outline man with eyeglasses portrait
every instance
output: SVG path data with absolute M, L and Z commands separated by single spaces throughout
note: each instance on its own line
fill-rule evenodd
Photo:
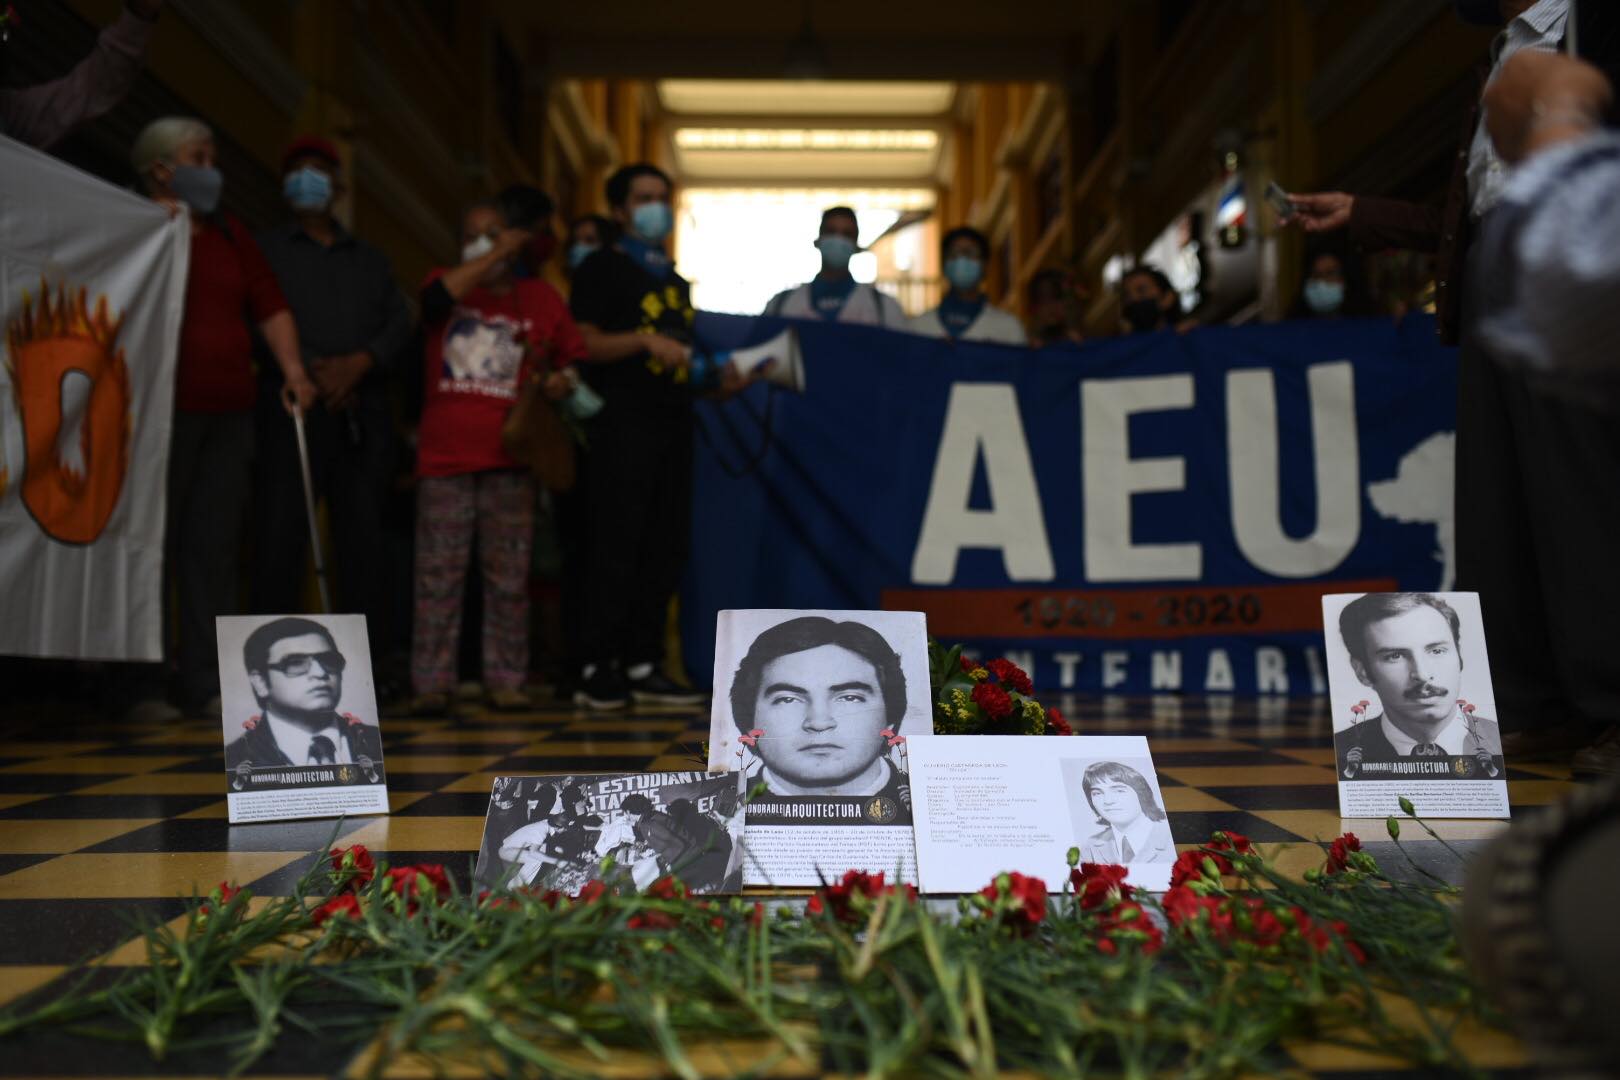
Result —
M 346 662 L 328 628 L 311 619 L 285 616 L 268 622 L 249 634 L 242 649 L 249 682 L 261 712 L 242 723 L 243 733 L 225 746 L 225 761 L 228 772 L 245 763 L 254 769 L 323 765 L 358 765 L 369 780 L 374 780 L 376 766 L 383 759 L 378 727 L 351 714 L 338 713 Z

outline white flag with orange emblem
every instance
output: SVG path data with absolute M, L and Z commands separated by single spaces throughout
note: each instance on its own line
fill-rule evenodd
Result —
M 187 223 L 147 200 L 10 139 L 0 137 L 0 175 L 7 177 L 0 205 L 0 321 L 4 327 L 4 362 L 0 366 L 0 613 L 0 654 L 94 659 L 153 660 L 162 659 L 162 573 L 165 494 L 174 376 L 189 253 Z

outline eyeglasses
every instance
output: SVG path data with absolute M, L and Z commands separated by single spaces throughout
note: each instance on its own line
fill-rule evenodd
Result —
M 334 650 L 330 650 L 314 654 L 292 653 L 278 661 L 270 663 L 267 666 L 287 676 L 302 676 L 310 672 L 311 662 L 319 662 L 324 672 L 334 675 L 342 674 L 347 662 L 342 655 Z

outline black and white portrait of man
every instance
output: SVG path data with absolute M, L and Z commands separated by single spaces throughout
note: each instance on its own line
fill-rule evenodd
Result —
M 1499 779 L 1505 772 L 1476 594 L 1406 592 L 1324 597 L 1337 765 L 1340 779 L 1393 779 L 1387 763 L 1427 758 L 1448 760 L 1449 768 L 1432 774 L 1464 779 Z
M 240 669 L 221 681 L 227 692 L 224 708 L 226 770 L 236 778 L 245 764 L 250 770 L 312 766 L 351 766 L 343 774 L 354 783 L 378 783 L 383 759 L 362 616 L 334 616 L 321 620 L 296 616 L 221 619 L 221 666 L 234 661 Z M 339 645 L 340 637 L 352 637 L 351 621 L 358 623 L 360 639 Z M 361 686 L 350 688 L 345 683 L 358 674 Z M 227 650 L 232 641 L 241 641 L 233 656 Z M 360 660 L 359 673 L 351 660 Z
M 769 796 L 887 797 L 900 807 L 910 806 L 901 748 L 905 735 L 930 732 L 925 633 L 920 617 L 912 613 L 739 611 L 722 613 L 722 642 L 717 643 L 717 664 L 729 667 L 717 676 L 714 728 L 712 759 L 731 750 L 722 767 L 746 769 L 750 790 L 762 783 Z

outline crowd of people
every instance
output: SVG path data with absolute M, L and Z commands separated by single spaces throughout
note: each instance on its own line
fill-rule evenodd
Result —
M 695 398 L 737 392 L 739 380 L 693 386 L 693 293 L 668 252 L 675 206 L 672 179 L 652 163 L 627 164 L 606 180 L 602 213 L 572 219 L 559 245 L 550 198 L 519 184 L 464 210 L 459 258 L 427 276 L 411 308 L 382 253 L 343 227 L 334 211 L 347 186 L 339 148 L 316 134 L 294 139 L 280 161 L 286 221 L 256 234 L 224 209 L 214 133 L 194 117 L 165 117 L 146 126 L 129 151 L 140 192 L 190 219 L 191 254 L 176 378 L 167 527 L 173 705 L 198 713 L 219 708 L 213 617 L 239 609 L 245 546 L 254 611 L 298 611 L 304 604 L 308 535 L 294 417 L 303 422 L 313 483 L 329 508 L 339 609 L 364 613 L 383 647 L 409 652 L 408 677 L 396 689 L 425 714 L 444 712 L 465 669 L 464 614 L 479 613 L 478 676 L 493 708 L 525 709 L 533 669 L 531 585 L 537 527 L 560 553 L 560 626 L 549 661 L 563 697 L 597 710 L 701 700 L 664 669 L 668 609 L 686 561 Z M 1620 524 L 1613 493 L 1590 488 L 1619 457 L 1607 419 L 1612 363 L 1592 358 L 1614 306 L 1602 299 L 1601 259 L 1581 257 L 1582 234 L 1554 247 L 1542 202 L 1514 195 L 1527 175 L 1558 192 L 1613 194 L 1602 153 L 1572 160 L 1567 147 L 1603 145 L 1613 86 L 1600 67 L 1554 57 L 1572 33 L 1567 0 L 1486 0 L 1458 5 L 1463 17 L 1497 26 L 1484 117 L 1473 111 L 1444 210 L 1334 191 L 1294 195 L 1287 223 L 1309 234 L 1293 318 L 1332 319 L 1374 312 L 1358 252 L 1395 246 L 1437 253 L 1440 334 L 1462 345 L 1457 478 L 1459 585 L 1485 595 L 1510 757 L 1578 750 L 1587 768 L 1612 772 L 1620 761 L 1619 692 L 1596 620 L 1608 605 L 1564 603 L 1576 594 L 1617 599 L 1606 541 Z M 849 272 L 861 235 L 855 209 L 837 205 L 820 217 L 817 276 L 772 297 L 764 315 L 865 325 L 959 341 L 1045 346 L 1081 341 L 1073 275 L 1052 266 L 1028 281 L 1028 327 L 986 294 L 991 239 L 965 224 L 946 229 L 939 243 L 943 296 L 933 309 L 908 317 L 894 298 Z M 162 0 L 132 0 L 86 61 L 57 83 L 0 93 L 0 119 L 8 133 L 45 146 L 115 102 L 132 80 Z M 516 401 L 531 386 L 585 432 L 575 487 L 541 495 L 502 437 Z M 1154 265 L 1135 264 L 1116 285 L 1121 333 L 1181 332 L 1194 324 L 1171 280 Z M 401 450 L 412 450 L 413 525 L 397 529 Z M 1616 37 L 1599 15 L 1584 50 L 1602 65 Z M 410 612 L 396 603 L 400 546 L 409 551 Z M 403 426 L 390 402 L 403 384 L 421 404 Z M 1546 296 L 1506 267 L 1567 285 Z

